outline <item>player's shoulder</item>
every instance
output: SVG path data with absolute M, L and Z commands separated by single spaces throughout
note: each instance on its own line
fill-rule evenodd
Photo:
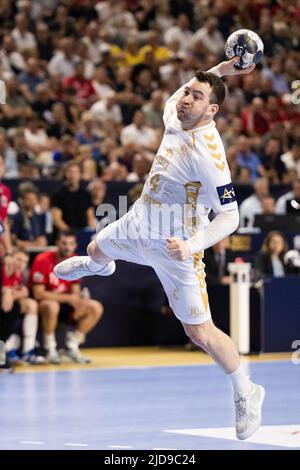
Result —
M 45 267 L 52 263 L 56 260 L 56 252 L 54 251 L 47 251 L 37 255 L 34 260 L 34 263 L 44 264 L 45 266 Z
M 195 134 L 197 142 L 200 144 L 200 151 L 202 156 L 205 160 L 208 166 L 214 169 L 224 170 L 225 166 L 227 165 L 225 152 L 223 144 L 219 133 L 213 120 L 209 125 L 199 128 Z

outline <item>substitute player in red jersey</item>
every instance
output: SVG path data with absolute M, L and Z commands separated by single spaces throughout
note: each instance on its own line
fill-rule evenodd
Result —
M 63 321 L 69 322 L 69 320 L 76 324 L 75 329 L 67 332 L 64 355 L 76 362 L 81 363 L 91 362 L 81 354 L 78 346 L 85 341 L 85 337 L 88 332 L 92 330 L 101 317 L 103 312 L 103 307 L 101 303 L 95 300 L 82 298 L 80 294 L 80 283 L 77 281 L 70 281 L 60 280 L 53 272 L 54 266 L 60 261 L 74 255 L 76 248 L 76 238 L 74 232 L 59 232 L 56 243 L 58 251 L 50 251 L 39 254 L 35 259 L 33 263 L 30 275 L 30 283 L 34 297 L 39 303 L 39 309 L 42 316 L 44 339 L 44 345 L 47 352 L 47 360 L 51 363 L 61 363 L 61 358 L 58 353 L 56 345 L 55 332 L 59 318 Z
M 4 263 L 2 271 L 2 291 L 1 312 L 2 318 L 1 339 L 6 342 L 7 356 L 10 363 L 15 364 L 25 363 L 35 364 L 43 362 L 43 357 L 36 355 L 35 346 L 38 323 L 38 306 L 37 301 L 29 297 L 29 292 L 24 279 L 24 274 L 28 267 L 29 257 L 28 253 L 22 248 L 16 248 L 12 256 L 13 265 Z M 17 321 L 20 314 L 23 316 L 22 329 L 23 336 L 22 347 L 22 355 L 20 358 L 17 352 L 19 345 L 15 341 L 13 335 L 16 331 Z

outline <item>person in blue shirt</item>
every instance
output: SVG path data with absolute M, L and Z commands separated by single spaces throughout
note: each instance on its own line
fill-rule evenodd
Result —
M 257 154 L 251 151 L 248 138 L 244 135 L 240 135 L 238 142 L 238 152 L 236 158 L 236 162 L 239 168 L 246 168 L 250 171 L 251 175 L 251 179 L 253 184 L 259 176 L 265 176 L 266 171 L 261 162 Z
M 11 217 L 12 221 L 11 227 L 12 239 L 17 246 L 22 248 L 29 249 L 32 247 L 42 247 L 47 246 L 46 229 L 46 221 L 45 214 L 41 214 L 37 213 L 36 208 L 38 201 L 38 190 L 32 183 L 22 183 L 19 187 L 19 193 L 20 197 L 19 201 L 20 205 L 20 210 L 15 215 Z

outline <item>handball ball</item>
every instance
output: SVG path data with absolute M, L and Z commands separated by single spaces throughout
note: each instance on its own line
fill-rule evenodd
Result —
M 225 54 L 228 59 L 230 59 L 235 56 L 239 56 L 240 58 L 239 62 L 235 63 L 235 67 L 244 69 L 248 67 L 261 61 L 263 55 L 264 47 L 263 43 L 259 35 L 252 31 L 247 29 L 241 29 L 232 33 L 228 38 L 225 45 Z

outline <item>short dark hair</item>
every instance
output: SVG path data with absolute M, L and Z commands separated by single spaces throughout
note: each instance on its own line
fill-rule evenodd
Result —
M 69 230 L 61 230 L 57 233 L 56 237 L 56 241 L 63 237 L 72 237 L 77 238 L 76 235 L 76 231 L 71 229 Z
M 29 182 L 23 182 L 25 183 L 21 183 L 18 187 L 18 191 L 21 198 L 22 199 L 24 199 L 25 196 L 30 193 L 35 193 L 37 196 L 39 192 L 38 189 L 33 183 Z
M 220 106 L 224 101 L 226 93 L 225 88 L 225 86 L 222 80 L 216 75 L 213 73 L 199 70 L 195 72 L 195 76 L 198 81 L 202 83 L 207 83 L 211 86 L 212 90 L 210 97 L 210 103 L 212 104 L 216 103 Z

